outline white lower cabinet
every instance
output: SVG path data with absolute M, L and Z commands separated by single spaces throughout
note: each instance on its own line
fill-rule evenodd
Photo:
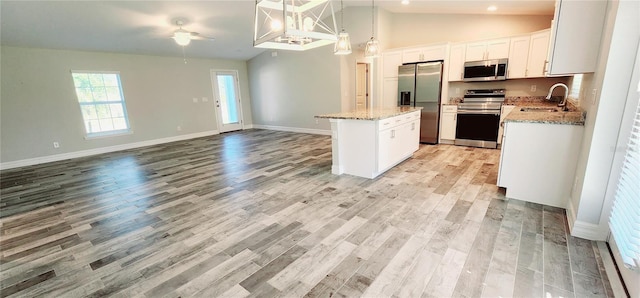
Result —
M 411 156 L 419 148 L 420 110 L 380 120 L 365 120 L 331 119 L 332 129 L 332 155 L 333 160 L 332 173 L 340 175 L 344 173 L 365 178 L 374 178 Z
M 563 208 L 566 208 L 570 198 L 584 127 L 576 125 L 506 122 L 502 146 L 497 185 L 506 188 L 506 196 L 510 198 Z
M 440 139 L 442 140 L 451 141 L 455 140 L 456 127 L 457 117 L 457 105 L 443 105 L 442 109 L 440 129 Z
M 516 106 L 510 105 L 503 105 L 501 111 L 500 119 L 500 123 L 497 143 L 501 145 L 503 137 L 504 131 L 504 126 L 503 122 L 506 117 Z

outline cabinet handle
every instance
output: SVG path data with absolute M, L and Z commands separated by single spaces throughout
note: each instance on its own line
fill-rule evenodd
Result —
M 460 76 L 460 80 L 464 79 L 463 78 L 463 72 L 461 72 Z
M 415 130 L 415 123 L 412 123 L 412 129 L 410 130 Z
M 457 112 L 454 116 L 454 121 L 458 120 L 457 119 Z
M 526 69 L 525 72 L 525 77 L 529 76 L 528 75 L 528 69 Z
M 543 70 L 543 74 L 546 74 L 548 72 L 547 67 L 549 63 L 549 62 L 550 61 L 546 60 L 544 62 Z
M 391 138 L 395 138 L 395 130 L 392 130 L 391 133 Z

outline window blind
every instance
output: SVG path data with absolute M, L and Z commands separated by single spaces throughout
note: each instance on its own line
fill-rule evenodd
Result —
M 640 102 L 634 117 L 627 149 L 616 191 L 611 215 L 609 219 L 609 223 L 612 234 L 620 252 L 622 260 L 627 268 L 638 271 L 640 266 Z

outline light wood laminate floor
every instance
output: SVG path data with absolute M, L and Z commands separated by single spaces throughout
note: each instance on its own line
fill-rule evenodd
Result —
M 564 210 L 505 198 L 503 192 L 495 186 L 500 151 L 445 145 L 422 145 L 413 157 L 374 180 L 331 174 L 331 137 L 261 130 L 238 132 L 5 171 L 1 171 L 0 231 L 1 296 L 98 297 L 110 296 L 121 297 L 328 297 L 333 296 L 364 297 L 613 297 L 596 243 L 568 236 Z

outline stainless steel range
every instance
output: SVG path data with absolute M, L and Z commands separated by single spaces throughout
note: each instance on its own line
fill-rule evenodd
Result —
M 480 89 L 476 90 L 466 90 L 463 102 L 458 105 L 457 115 L 456 134 L 455 145 L 470 146 L 488 148 L 497 148 L 497 145 L 501 108 L 505 98 L 505 89 Z

